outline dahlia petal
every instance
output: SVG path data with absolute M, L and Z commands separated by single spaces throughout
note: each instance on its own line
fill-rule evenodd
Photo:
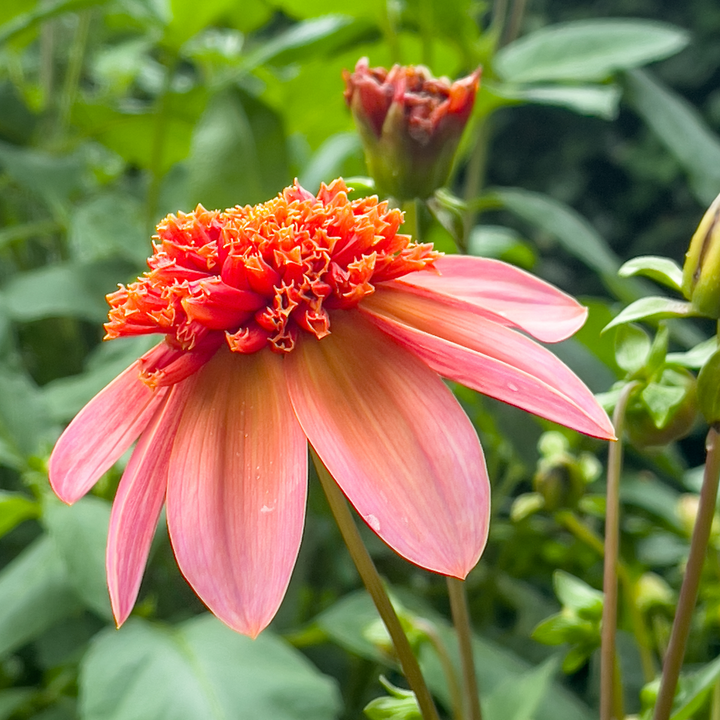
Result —
M 192 379 L 187 382 L 175 385 L 169 391 L 165 402 L 156 411 L 150 423 L 143 433 L 122 477 L 112 507 L 106 556 L 107 578 L 113 614 L 118 627 L 127 619 L 135 603 L 160 513 L 165 499 L 169 462 L 174 438 L 187 396 L 193 385 Z
M 198 595 L 216 616 L 239 632 L 255 637 L 272 619 L 286 591 L 301 541 L 306 496 L 307 450 L 305 438 L 290 405 L 284 380 L 282 358 L 269 352 L 240 356 L 222 348 L 194 378 L 195 383 L 183 410 L 170 458 L 167 498 L 168 527 L 179 567 Z
M 155 411 L 165 398 L 167 389 L 151 390 L 140 380 L 139 364 L 135 362 L 101 391 L 83 408 L 66 429 L 57 442 L 49 460 L 49 475 L 51 486 L 60 499 L 70 504 L 82 497 L 109 468 L 113 465 L 138 437 L 149 423 Z
M 427 272 L 416 272 L 404 276 L 397 282 L 466 301 L 484 310 L 488 310 L 505 319 L 507 324 L 520 328 L 542 342 L 558 342 L 568 338 L 584 324 L 588 311 L 573 298 L 550 284 L 514 266 L 494 259 L 449 255 L 435 261 L 434 266 L 439 273 Z
M 482 450 L 473 426 L 448 388 L 437 374 L 366 321 L 357 311 L 337 312 L 332 315 L 332 334 L 321 341 L 304 341 L 284 360 L 290 395 L 299 421 L 313 447 L 364 520 L 389 545 L 407 559 L 430 570 L 462 578 L 475 566 L 486 542 L 489 517 L 489 484 Z
M 396 287 L 385 286 L 364 302 L 360 309 L 381 329 L 443 376 L 497 399 L 589 435 L 605 439 L 614 439 L 614 430 L 607 415 L 586 386 L 565 364 L 545 348 L 519 333 L 485 318 L 455 301 L 449 301 L 442 296 L 423 297 Z

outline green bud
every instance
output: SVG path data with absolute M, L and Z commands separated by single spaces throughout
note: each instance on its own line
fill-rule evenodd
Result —
M 676 506 L 676 512 L 682 526 L 688 537 L 692 535 L 699 509 L 700 498 L 699 495 L 689 493 L 681 495 Z M 720 519 L 716 513 L 712 521 L 710 541 L 713 546 L 717 546 L 720 538 Z
M 690 300 L 697 311 L 707 316 L 716 318 L 720 317 L 720 194 L 705 214 L 692 238 L 683 269 L 682 291 L 686 298 Z
M 674 598 L 673 591 L 663 578 L 654 573 L 649 572 L 642 575 L 638 580 L 636 586 L 636 603 L 641 611 L 646 612 L 656 609 L 661 609 L 672 610 L 674 607 Z
M 635 446 L 641 448 L 665 445 L 683 437 L 691 431 L 697 415 L 698 397 L 695 378 L 692 373 L 678 366 L 664 368 L 660 377 L 647 383 L 640 391 L 633 393 L 626 414 L 626 428 L 629 440 Z

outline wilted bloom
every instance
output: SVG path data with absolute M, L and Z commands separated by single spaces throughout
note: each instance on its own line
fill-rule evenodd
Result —
M 479 84 L 480 70 L 456 82 L 433 78 L 428 69 L 422 66 L 393 66 L 389 72 L 383 68 L 370 68 L 367 57 L 357 62 L 354 74 L 344 70 L 346 100 L 351 109 L 362 140 L 370 173 L 381 191 L 399 199 L 426 198 L 446 182 L 461 135 L 471 113 Z
M 255 636 L 272 618 L 283 598 L 296 558 L 304 524 L 308 440 L 366 523 L 398 553 L 426 569 L 463 578 L 476 563 L 486 542 L 490 491 L 482 451 L 473 427 L 441 375 L 588 434 L 609 439 L 613 433 L 609 420 L 582 382 L 562 363 L 515 328 L 548 342 L 564 339 L 582 324 L 586 311 L 565 294 L 518 269 L 493 260 L 443 256 L 397 232 L 403 216 L 372 197 L 349 202 L 343 180 L 336 180 L 315 197 L 297 184 L 263 205 L 169 216 L 159 226 L 149 273 L 109 296 L 108 338 L 159 332 L 166 337 L 89 402 L 60 437 L 50 460 L 50 482 L 65 502 L 75 502 L 139 438 L 120 483 L 112 511 L 107 552 L 108 585 L 116 621 L 123 622 L 134 604 L 160 510 L 165 502 L 170 536 L 179 567 L 212 612 L 238 631 Z

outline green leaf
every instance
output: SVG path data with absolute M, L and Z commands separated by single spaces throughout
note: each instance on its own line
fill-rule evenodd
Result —
M 9 720 L 14 714 L 34 697 L 37 691 L 33 688 L 8 688 L 0 691 L 0 720 Z
M 68 582 L 66 571 L 52 540 L 46 536 L 38 539 L 29 546 L 0 572 L 0 658 L 5 656 L 40 635 L 55 623 L 80 610 L 80 605 Z
M 337 12 L 338 4 L 335 0 L 273 0 L 273 5 L 280 8 L 290 16 L 301 19 L 310 18 Z M 356 17 L 365 17 L 381 19 L 386 10 L 384 0 L 356 0 L 355 2 L 343 4 L 343 12 Z
M 553 575 L 553 583 L 556 594 L 562 605 L 575 611 L 583 618 L 594 619 L 599 619 L 602 614 L 603 596 L 602 592 L 593 588 L 583 581 L 561 570 L 556 570 Z
M 495 188 L 480 198 L 481 203 L 494 203 L 506 208 L 530 224 L 554 237 L 566 251 L 600 274 L 604 283 L 620 298 L 633 299 L 640 294 L 640 289 L 627 284 L 632 281 L 617 282 L 617 271 L 621 264 L 619 259 L 605 241 L 585 219 L 570 207 L 546 195 L 516 188 Z
M 651 342 L 647 333 L 639 327 L 627 324 L 620 327 L 617 332 L 615 341 L 616 345 L 616 361 L 619 366 L 629 374 L 634 374 L 642 368 L 647 360 L 651 346 Z
M 235 633 L 210 615 L 202 615 L 170 628 L 132 618 L 118 631 L 113 629 L 99 634 L 82 663 L 80 674 L 81 720 L 211 720 L 246 717 L 279 720 L 332 720 L 339 711 L 339 697 L 334 682 L 319 673 L 303 655 L 267 630 L 255 640 Z
M 165 30 L 164 43 L 176 49 L 180 48 L 184 42 L 231 10 L 235 4 L 235 0 L 205 0 L 201 3 L 192 2 L 188 0 L 169 0 L 171 19 Z M 257 5 L 259 0 L 243 0 L 243 5 Z
M 207 207 L 222 208 L 265 201 L 283 188 L 290 180 L 284 136 L 280 119 L 270 108 L 249 95 L 236 90 L 228 90 L 218 94 L 211 99 L 193 134 L 192 149 L 188 162 L 191 196 Z
M 535 250 L 531 244 L 521 239 L 517 232 L 509 228 L 493 225 L 477 225 L 472 228 L 468 242 L 468 253 L 476 256 L 496 258 L 529 270 L 534 266 L 537 260 Z
M 620 264 L 619 260 L 607 244 L 590 225 L 586 220 L 571 208 L 552 198 L 542 194 L 515 188 L 492 189 L 488 195 L 490 199 L 496 199 L 500 204 L 520 217 L 556 237 L 565 250 L 584 262 L 587 266 L 601 273 L 615 274 Z
M 643 256 L 631 259 L 622 265 L 618 272 L 621 277 L 628 277 L 636 275 L 643 275 L 649 277 L 657 282 L 680 292 L 682 284 L 682 269 L 675 262 L 668 258 L 653 256 Z
M 490 720 L 534 720 L 538 708 L 542 700 L 551 690 L 554 678 L 559 665 L 558 658 L 552 657 L 541 664 L 517 678 L 509 678 L 488 693 L 483 705 L 483 718 Z
M 681 403 L 687 392 L 684 387 L 670 386 L 654 382 L 646 384 L 641 393 L 643 403 L 647 409 L 656 427 L 660 429 L 665 427 L 672 414 L 672 411 Z
M 378 614 L 368 594 L 361 591 L 347 596 L 317 617 L 315 622 L 334 641 L 351 652 L 385 665 L 388 661 L 366 637 L 364 629 L 378 620 Z M 475 635 L 472 640 L 478 683 L 481 688 L 495 688 L 510 678 L 519 678 L 533 668 L 529 664 L 508 650 L 485 638 Z M 551 692 L 544 696 L 533 720 L 591 720 L 593 714 L 560 684 L 554 684 Z M 398 588 L 397 594 L 402 602 L 411 612 L 428 619 L 432 622 L 457 666 L 459 662 L 455 633 L 449 623 L 419 602 L 416 596 L 401 592 Z M 442 668 L 434 650 L 426 644 L 420 647 L 421 666 L 432 692 L 449 707 L 450 699 Z
M 678 690 L 673 705 L 673 712 L 670 720 L 689 720 L 701 709 L 720 676 L 720 658 L 717 658 L 693 674 L 681 676 Z
M 52 0 L 48 2 L 38 3 L 33 7 L 22 14 L 17 15 L 10 21 L 0 27 L 0 45 L 4 44 L 21 33 L 34 27 L 43 22 L 63 13 L 76 11 L 95 5 L 101 4 L 101 0 Z
M 73 107 L 73 121 L 83 132 L 117 153 L 128 163 L 142 168 L 151 169 L 160 175 L 164 174 L 174 165 L 188 156 L 194 126 L 205 105 L 206 95 L 203 89 L 185 93 L 168 93 L 165 99 L 166 110 L 162 125 L 161 141 L 157 141 L 159 120 L 155 112 L 145 111 L 123 112 L 107 105 L 77 101 Z
M 369 28 L 365 21 L 359 21 L 345 15 L 332 14 L 299 23 L 268 41 L 264 43 L 248 56 L 242 67 L 242 72 L 246 73 L 262 65 L 272 62 L 297 62 L 303 53 L 328 52 L 335 48 L 342 48 L 351 42 L 354 37 L 365 34 Z
M 41 393 L 46 403 L 49 414 L 55 422 L 68 423 L 87 402 L 138 358 L 158 343 L 158 337 L 154 335 L 146 336 L 121 338 L 102 344 L 91 354 L 86 371 L 81 374 L 55 380 L 42 387 Z
M 110 504 L 96 497 L 88 496 L 71 506 L 65 505 L 49 496 L 44 512 L 43 521 L 55 543 L 66 569 L 68 581 L 86 605 L 102 617 L 112 619 L 107 587 L 105 569 L 105 553 L 110 515 Z
M 626 323 L 638 321 L 655 320 L 670 318 L 696 317 L 698 314 L 691 303 L 664 297 L 644 297 L 632 303 L 621 311 L 603 330 L 606 331 L 613 327 Z
M 718 348 L 718 342 L 716 337 L 712 337 L 707 340 L 700 343 L 687 352 L 681 353 L 670 353 L 665 357 L 668 363 L 694 369 L 698 369 L 702 367 L 714 353 Z
M 720 183 L 720 140 L 706 124 L 699 112 L 684 99 L 663 85 L 649 74 L 643 71 L 634 71 L 627 75 L 627 98 L 629 102 L 687 173 L 696 196 L 704 204 L 710 204 L 717 194 Z
M 617 117 L 621 92 L 620 88 L 616 85 L 589 86 L 585 85 L 577 85 L 571 86 L 557 85 L 539 86 L 535 85 L 519 86 L 507 84 L 500 85 L 488 83 L 484 85 L 484 90 L 490 84 L 490 92 L 494 93 L 498 98 L 528 103 L 563 107 L 584 115 L 600 117 L 607 120 L 612 120 Z
M 132 271 L 132 266 L 122 261 L 115 260 L 88 264 L 69 263 L 47 266 L 14 276 L 0 290 L 0 294 L 4 298 L 10 317 L 19 322 L 27 322 L 44 318 L 70 316 L 101 324 L 106 319 L 108 307 L 104 295 L 116 289 L 119 280 L 124 280 Z
M 0 538 L 22 522 L 28 519 L 35 518 L 39 515 L 39 508 L 38 503 L 21 493 L 0 490 Z
M 83 264 L 114 257 L 122 257 L 143 267 L 146 259 L 152 252 L 152 246 L 143 221 L 142 207 L 139 201 L 128 194 L 117 190 L 93 196 L 90 200 L 75 206 L 71 219 L 68 236 L 69 245 L 74 259 Z
M 603 80 L 616 71 L 634 68 L 673 55 L 688 45 L 689 39 L 687 31 L 664 23 L 630 19 L 608 19 L 564 23 L 540 29 L 515 41 L 498 52 L 495 59 L 495 68 L 501 77 L 512 82 L 534 82 L 552 80 Z
M 16 147 L 0 140 L 0 167 L 18 183 L 44 199 L 51 209 L 55 210 L 67 202 L 71 196 L 81 190 L 87 182 L 85 161 L 80 153 L 75 153 L 57 156 L 36 149 Z
M 361 145 L 358 133 L 338 133 L 328 138 L 312 156 L 300 175 L 300 184 L 311 192 L 316 193 L 322 181 L 327 184 L 342 174 L 341 170 L 348 157 L 361 154 Z
M 703 366 L 698 376 L 697 391 L 698 404 L 703 415 L 709 424 L 717 423 L 720 419 L 720 350 L 717 350 Z
M 19 460 L 28 456 L 37 451 L 39 443 L 50 439 L 52 435 L 52 427 L 46 406 L 40 391 L 30 377 L 24 372 L 0 366 L 0 436 L 7 444 L 7 453 L 1 453 L 11 462 L 11 466 L 17 466 L 13 460 Z M 21 460 L 21 465 L 25 463 Z

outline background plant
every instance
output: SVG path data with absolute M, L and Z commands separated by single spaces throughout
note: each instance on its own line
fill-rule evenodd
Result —
M 361 149 L 342 95 L 341 71 L 366 54 L 372 65 L 425 62 L 436 75 L 461 76 L 483 64 L 483 86 L 450 184 L 415 221 L 441 249 L 490 255 L 517 263 L 583 297 L 592 310 L 586 329 L 560 349 L 564 358 L 596 391 L 606 391 L 629 371 L 615 347 L 617 330 L 599 332 L 621 305 L 649 294 L 642 280 L 616 277 L 623 260 L 639 255 L 664 255 L 680 261 L 701 214 L 720 188 L 720 98 L 716 90 L 720 62 L 715 45 L 720 13 L 711 0 L 686 3 L 628 1 L 511 3 L 367 0 L 350 4 L 291 0 L 191 3 L 186 0 L 52 1 L 11 0 L 0 7 L 0 595 L 0 717 L 82 718 L 313 717 L 357 717 L 368 701 L 386 692 L 377 682 L 380 669 L 402 685 L 388 648 L 371 631 L 377 616 L 358 583 L 317 486 L 311 488 L 308 526 L 291 589 L 272 630 L 251 644 L 209 618 L 175 569 L 166 537 L 158 536 L 136 616 L 120 633 L 112 627 L 104 581 L 103 557 L 109 505 L 120 471 L 109 472 L 93 496 L 68 509 L 48 496 L 45 460 L 60 429 L 92 395 L 149 346 L 143 342 L 100 343 L 106 293 L 143 270 L 153 226 L 167 211 L 263 202 L 297 177 L 311 190 L 337 176 L 365 176 Z M 550 639 L 569 643 L 556 661 L 557 647 L 527 640 L 536 626 L 555 633 L 552 618 L 574 604 L 552 589 L 558 570 L 596 589 L 602 585 L 603 483 L 580 466 L 588 452 L 604 461 L 602 444 L 569 434 L 552 501 L 518 506 L 518 497 L 543 491 L 532 478 L 547 468 L 540 436 L 550 425 L 458 388 L 486 448 L 495 497 L 489 550 L 468 581 L 479 684 L 487 718 L 590 718 L 598 703 L 596 635 L 571 628 Z M 628 711 L 638 711 L 666 645 L 701 475 L 703 427 L 660 451 L 628 448 L 622 480 L 620 654 Z M 409 567 L 368 533 L 364 539 L 418 632 L 417 646 L 429 683 L 447 711 L 453 706 L 439 648 L 456 661 L 442 578 Z M 713 537 L 687 657 L 697 670 L 683 679 L 678 718 L 708 711 L 718 673 L 720 579 Z M 701 322 L 669 325 L 667 362 L 693 370 L 703 364 L 689 350 L 714 330 Z

